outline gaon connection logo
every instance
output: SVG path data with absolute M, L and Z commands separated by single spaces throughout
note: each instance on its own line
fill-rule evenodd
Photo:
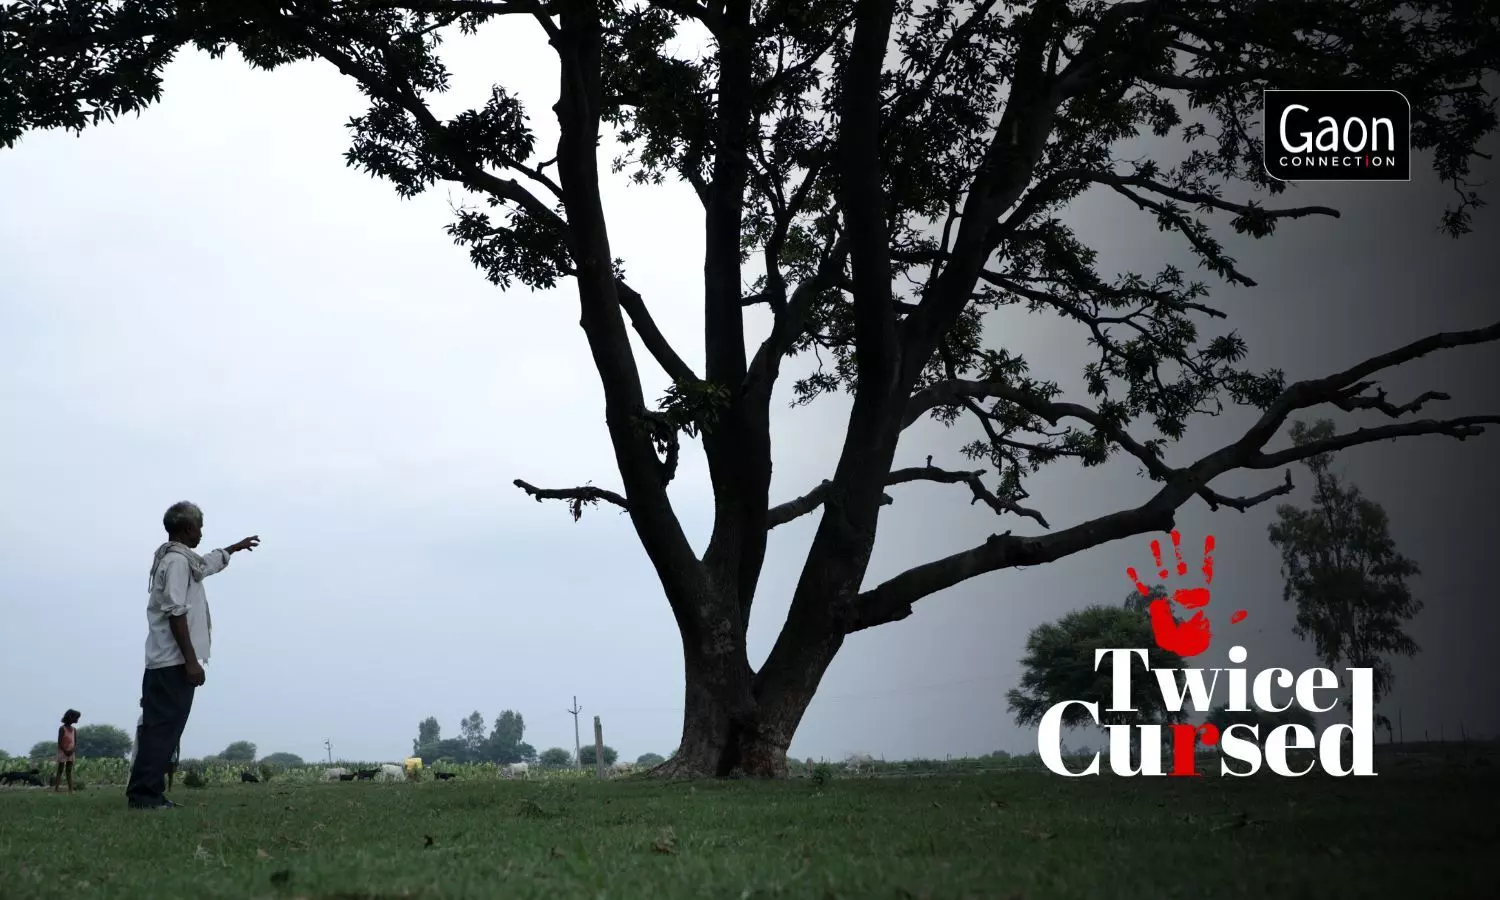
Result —
M 1227 651 L 1234 668 L 1151 668 L 1146 648 L 1112 648 L 1095 650 L 1095 672 L 1108 661 L 1112 697 L 1104 712 L 1123 715 L 1138 712 L 1132 702 L 1132 677 L 1154 676 L 1167 711 L 1207 715 L 1218 695 L 1220 681 L 1225 681 L 1223 705 L 1231 712 L 1282 712 L 1291 706 L 1292 700 L 1277 706 L 1271 688 L 1292 689 L 1295 702 L 1311 712 L 1328 712 L 1337 705 L 1339 692 L 1349 691 L 1353 724 L 1335 724 L 1318 735 L 1302 724 L 1283 724 L 1262 735 L 1258 725 L 1235 723 L 1221 731 L 1215 724 L 1171 724 L 1170 729 L 1171 770 L 1163 773 L 1162 724 L 1109 724 L 1109 768 L 1119 776 L 1197 776 L 1198 747 L 1217 747 L 1221 750 L 1220 773 L 1247 777 L 1266 767 L 1279 776 L 1296 777 L 1311 772 L 1316 764 L 1332 776 L 1373 776 L 1373 668 L 1350 668 L 1346 686 L 1331 669 L 1315 668 L 1296 674 L 1282 668 L 1270 668 L 1251 675 L 1242 666 L 1249 654 L 1238 644 Z M 1209 648 L 1213 636 L 1205 610 L 1212 596 L 1214 536 L 1205 538 L 1201 569 L 1203 585 L 1175 589 L 1169 598 L 1153 599 L 1148 608 L 1156 646 L 1187 659 L 1201 654 Z M 1061 754 L 1063 718 L 1070 704 L 1084 707 L 1097 725 L 1102 721 L 1099 702 L 1067 699 L 1050 707 L 1038 723 L 1038 753 L 1048 770 L 1068 777 L 1100 774 L 1099 752 L 1083 771 L 1068 771 Z M 1170 532 L 1177 578 L 1188 576 L 1189 568 L 1182 558 L 1180 532 Z M 1316 750 L 1317 760 L 1297 769 L 1290 764 L 1287 750 Z M 1159 578 L 1169 580 L 1174 572 L 1163 565 L 1161 541 L 1153 540 L 1150 546 Z M 1142 596 L 1152 596 L 1133 566 L 1125 573 Z M 1133 767 L 1130 750 L 1139 734 L 1140 759 Z M 1179 621 L 1172 607 L 1192 611 L 1191 617 Z M 1247 613 L 1239 609 L 1230 618 L 1231 625 L 1242 621 Z M 1138 658 L 1145 672 L 1133 672 L 1132 660 Z M 1344 765 L 1344 750 L 1352 753 L 1352 763 Z
M 1411 181 L 1411 107 L 1405 95 L 1395 90 L 1269 90 L 1264 91 L 1263 165 L 1270 177 L 1286 182 L 1342 181 L 1405 182 Z

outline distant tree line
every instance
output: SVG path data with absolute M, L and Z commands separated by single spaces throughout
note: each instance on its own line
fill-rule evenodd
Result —
M 132 735 L 120 727 L 106 724 L 91 724 L 77 727 L 75 755 L 79 758 L 125 758 L 131 755 L 134 745 Z M 182 761 L 182 765 L 248 764 L 257 763 L 279 768 L 286 768 L 304 765 L 302 758 L 295 754 L 283 752 L 273 753 L 261 758 L 257 756 L 258 751 L 255 742 L 234 741 L 219 753 L 196 759 Z M 54 759 L 57 749 L 57 742 L 54 738 L 38 742 L 29 750 L 28 758 L 32 760 Z M 8 758 L 8 754 L 0 751 L 0 759 Z
M 441 727 L 436 718 L 430 716 L 419 723 L 417 736 L 413 742 L 413 754 L 427 762 L 446 761 L 456 763 L 489 762 L 498 764 L 533 763 L 538 761 L 537 750 L 523 740 L 525 727 L 522 714 L 506 709 L 496 716 L 492 726 L 487 732 L 484 717 L 476 710 L 459 722 L 459 736 L 445 739 L 441 735 Z
M 440 762 L 463 763 L 488 762 L 502 765 L 523 762 L 547 769 L 569 768 L 575 765 L 574 753 L 562 747 L 552 747 L 538 753 L 534 747 L 524 741 L 525 725 L 522 715 L 512 710 L 504 710 L 496 716 L 491 727 L 486 730 L 484 717 L 476 710 L 459 722 L 458 737 L 443 738 L 440 724 L 436 718 L 431 716 L 419 722 L 417 735 L 413 742 L 413 754 L 428 764 Z M 666 761 L 660 754 L 646 753 L 637 758 L 636 765 L 642 767 L 654 766 Z M 591 744 L 581 747 L 581 764 L 588 767 L 595 765 L 595 749 Z M 614 765 L 620 756 L 615 748 L 604 745 L 603 754 L 606 765 Z

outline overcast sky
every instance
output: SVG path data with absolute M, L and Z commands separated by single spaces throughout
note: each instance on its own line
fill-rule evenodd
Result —
M 624 757 L 674 749 L 681 722 L 681 644 L 653 573 L 624 516 L 604 507 L 572 524 L 562 504 L 537 505 L 510 484 L 618 486 L 572 283 L 546 294 L 490 287 L 442 231 L 460 194 L 443 186 L 413 201 L 343 164 L 347 120 L 365 109 L 355 88 L 327 65 L 306 63 L 268 74 L 187 53 L 166 72 L 165 101 L 143 114 L 83 134 L 32 134 L 0 157 L 0 682 L 0 748 L 16 754 L 53 735 L 63 709 L 129 728 L 137 716 L 147 570 L 167 504 L 189 498 L 206 510 L 205 550 L 256 532 L 265 542 L 208 583 L 216 624 L 212 663 L 182 746 L 188 757 L 215 752 L 236 739 L 316 758 L 395 759 L 408 752 L 419 720 L 435 714 L 450 737 L 468 712 L 521 711 L 534 747 L 571 746 L 573 695 Z M 1494 318 L 1495 210 L 1479 215 L 1476 235 L 1456 243 L 1433 231 L 1446 193 L 1423 170 L 1411 184 L 1304 186 L 1291 201 L 1333 203 L 1345 217 L 1291 222 L 1267 242 L 1226 237 L 1259 289 L 1216 288 L 1216 301 L 1250 343 L 1254 366 L 1282 366 L 1292 378 L 1322 375 L 1431 331 L 1479 326 Z M 1125 566 L 1149 564 L 1148 535 L 1101 547 L 1049 566 L 983 577 L 923 601 L 911 619 L 853 636 L 833 666 L 792 747 L 794 756 L 839 757 L 857 750 L 891 758 L 1034 749 L 1034 731 L 1016 728 L 1004 707 L 1028 630 L 1075 608 L 1126 597 Z M 1402 664 L 1386 711 L 1414 738 L 1498 732 L 1490 560 L 1500 498 L 1492 467 L 1500 436 L 1459 443 L 1433 437 L 1344 454 L 1341 469 L 1388 509 L 1399 545 L 1425 569 L 1415 588 L 1428 605 L 1411 630 L 1425 652 Z M 701 209 L 685 187 L 632 188 L 613 175 L 605 193 L 615 251 L 680 353 L 701 360 Z M 1178 517 L 1188 547 L 1216 535 L 1215 627 L 1250 648 L 1249 667 L 1312 665 L 1312 650 L 1296 641 L 1266 529 L 1274 510 L 1211 513 L 1194 501 Z M 1006 529 L 1037 529 L 968 505 L 964 487 L 914 484 L 893 489 L 867 585 Z M 435 105 L 443 116 L 482 102 L 492 80 L 514 88 L 531 104 L 543 148 L 554 140 L 555 63 L 536 29 L 511 26 L 447 45 L 456 90 Z M 774 501 L 798 495 L 831 473 L 847 405 L 837 396 L 810 410 L 776 405 Z M 1179 245 L 1112 196 L 1089 195 L 1068 212 L 1110 272 L 1191 262 Z M 1087 473 L 1061 464 L 1030 482 L 1034 502 L 1057 528 L 1142 501 L 1152 489 L 1125 460 Z M 1448 414 L 1500 410 L 1494 346 L 1422 361 L 1386 381 L 1394 394 L 1449 390 Z M 752 627 L 752 659 L 759 664 L 777 633 L 817 517 L 776 529 Z M 991 323 L 991 342 L 1024 351 L 1039 373 L 1073 385 L 1087 354 L 1080 329 L 1057 321 L 1009 317 Z M 678 512 L 701 550 L 712 513 L 700 455 L 689 456 L 673 488 Z M 907 433 L 897 462 L 963 466 L 957 447 L 974 437 L 925 424 Z M 1204 420 L 1170 458 L 1179 463 L 1238 435 L 1246 416 Z M 1225 480 L 1223 489 L 1254 493 L 1281 480 L 1278 472 Z M 1232 642 L 1221 635 L 1204 661 L 1216 665 Z M 665 378 L 647 367 L 648 390 L 658 397 Z

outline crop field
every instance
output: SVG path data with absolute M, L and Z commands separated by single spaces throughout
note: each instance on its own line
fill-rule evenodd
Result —
M 1489 897 L 1494 884 L 1488 856 L 1500 840 L 1493 804 L 1500 774 L 1492 756 L 1383 759 L 1379 778 L 1058 778 L 1029 766 L 915 765 L 886 777 L 855 777 L 831 767 L 778 783 L 719 781 L 665 783 L 633 776 L 604 782 L 574 773 L 506 780 L 482 768 L 445 767 L 459 774 L 452 781 L 321 783 L 319 766 L 285 772 L 262 784 L 238 784 L 236 767 L 210 773 L 204 788 L 175 788 L 179 809 L 156 812 L 127 811 L 118 785 L 92 782 L 73 796 L 35 789 L 0 789 L 0 896 L 10 900 L 89 897 L 386 900 L 394 898 L 737 898 L 1386 897 Z

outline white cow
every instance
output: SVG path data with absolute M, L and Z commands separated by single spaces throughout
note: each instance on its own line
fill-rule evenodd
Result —
M 502 774 L 506 777 L 520 777 L 529 779 L 529 764 L 525 762 L 517 762 L 503 767 Z
M 636 767 L 635 763 L 623 761 L 618 761 L 611 767 L 613 774 L 618 775 L 628 774 L 635 771 Z
M 393 764 L 382 764 L 375 776 L 374 780 L 383 782 L 400 781 L 406 781 L 406 771 L 402 766 Z
M 322 781 L 335 781 L 339 780 L 340 776 L 349 774 L 347 769 L 340 767 L 326 769 L 322 776 Z
M 850 772 L 856 775 L 860 773 L 861 769 L 866 767 L 873 763 L 873 757 L 866 753 L 855 753 L 848 757 L 846 763 Z

